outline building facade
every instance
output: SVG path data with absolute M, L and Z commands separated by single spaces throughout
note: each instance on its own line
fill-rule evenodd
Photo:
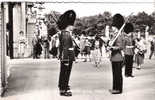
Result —
M 1 96 L 4 91 L 7 85 L 7 81 L 6 68 L 8 67 L 5 67 L 6 65 L 5 66 L 6 62 L 6 44 L 5 46 L 6 42 L 6 24 L 5 20 L 6 22 L 5 17 L 6 17 L 5 14 L 6 10 L 5 5 L 4 3 L 0 3 L 0 95 L 1 93 Z
M 9 63 L 10 59 L 14 59 L 14 58 L 18 57 L 18 51 L 17 53 L 18 48 L 18 44 L 19 32 L 22 31 L 24 32 L 24 35 L 26 38 L 31 38 L 35 30 L 34 25 L 35 27 L 35 23 L 34 21 L 32 22 L 31 20 L 27 21 L 27 4 L 24 2 L 20 2 L 16 3 L 12 2 L 0 2 L 0 92 L 1 96 L 7 88 L 7 80 L 10 74 L 9 71 Z M 31 46 L 29 46 L 31 43 L 31 39 L 29 39 L 27 42 L 28 46 L 26 47 L 29 47 L 27 51 L 25 56 L 27 56 L 31 54 Z

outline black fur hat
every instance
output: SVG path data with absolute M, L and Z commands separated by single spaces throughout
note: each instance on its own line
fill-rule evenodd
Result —
M 124 32 L 128 34 L 129 33 L 134 31 L 134 27 L 132 23 L 126 23 L 126 24 L 124 28 Z
M 115 14 L 113 17 L 112 26 L 114 26 L 119 29 L 121 28 L 124 23 L 124 17 L 120 14 Z
M 74 25 L 74 23 L 76 18 L 76 14 L 73 10 L 69 10 L 67 11 L 59 17 L 57 24 L 59 29 L 62 30 L 66 28 L 66 27 L 70 25 Z

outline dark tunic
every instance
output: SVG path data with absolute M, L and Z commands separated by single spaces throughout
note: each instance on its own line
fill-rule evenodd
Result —
M 125 41 L 125 47 L 124 51 L 125 55 L 134 55 L 134 41 L 132 37 L 132 35 L 128 36 L 126 35 L 124 39 Z M 132 33 L 131 32 L 131 34 L 132 34 Z
M 62 31 L 60 35 L 59 34 L 60 46 L 59 48 L 60 52 L 60 60 L 63 61 L 74 61 L 75 59 L 74 51 L 73 47 L 73 43 L 72 36 L 71 37 L 70 32 L 66 31 Z
M 60 51 L 59 57 L 61 62 L 60 65 L 60 73 L 59 80 L 59 84 L 58 86 L 60 90 L 67 90 L 67 89 L 69 86 L 69 82 L 72 66 L 73 62 L 75 59 L 74 53 L 73 42 L 72 38 L 70 34 L 70 32 L 66 31 L 61 31 L 61 33 L 59 35 L 60 44 L 59 47 L 59 53 Z

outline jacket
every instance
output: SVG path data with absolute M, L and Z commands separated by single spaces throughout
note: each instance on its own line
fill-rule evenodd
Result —
M 124 39 L 125 41 L 123 42 L 125 42 L 124 46 L 125 44 L 124 54 L 127 55 L 134 55 L 134 50 L 135 46 L 134 43 L 135 45 L 132 35 L 132 33 L 127 34 L 129 35 L 126 34 Z
M 69 34 L 71 33 L 65 30 L 62 30 L 60 34 L 59 35 L 59 42 L 60 40 L 59 50 L 60 54 L 59 57 L 61 61 L 75 61 L 75 56 L 73 43 L 72 36 Z
M 111 56 L 110 60 L 113 62 L 119 62 L 124 60 L 122 59 L 124 59 L 122 54 L 124 47 L 124 36 L 121 34 L 116 40 L 113 46 L 118 48 L 111 49 Z

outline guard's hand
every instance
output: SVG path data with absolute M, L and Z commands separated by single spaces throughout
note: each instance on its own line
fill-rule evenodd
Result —
M 112 50 L 112 48 L 108 46 L 106 49 L 108 50 L 106 51 Z
M 125 54 L 122 50 L 121 52 L 123 57 L 125 57 Z

